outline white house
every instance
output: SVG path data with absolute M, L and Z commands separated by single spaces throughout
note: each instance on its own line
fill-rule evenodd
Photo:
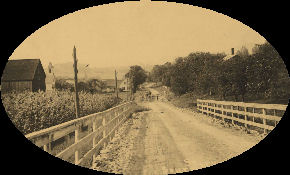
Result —
M 121 84 L 119 85 L 119 89 L 126 92 L 127 91 L 129 91 L 129 78 L 124 78 L 126 79 L 122 80 Z

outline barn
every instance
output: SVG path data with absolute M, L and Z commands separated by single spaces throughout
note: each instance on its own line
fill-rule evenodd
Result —
M 45 91 L 46 90 L 46 86 L 45 81 L 46 76 L 40 60 L 41 59 L 21 59 L 17 60 L 8 60 L 8 63 L 7 63 L 2 75 L 1 80 L 1 92 L 16 91 L 20 92 L 23 91 L 28 91 L 35 92 L 39 90 Z

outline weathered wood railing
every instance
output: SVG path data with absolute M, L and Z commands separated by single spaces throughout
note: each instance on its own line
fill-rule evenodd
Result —
M 133 102 L 128 102 L 109 109 L 105 111 L 93 114 L 86 116 L 70 121 L 45 129 L 35 132 L 26 135 L 26 138 L 33 142 L 33 143 L 47 152 L 52 154 L 52 143 L 64 137 L 65 142 L 63 143 L 67 143 L 70 138 L 74 137 L 72 144 L 67 146 L 58 153 L 54 155 L 64 160 L 67 160 L 74 157 L 74 164 L 79 165 L 88 166 L 87 161 L 94 161 L 96 155 L 98 151 L 110 141 L 114 135 L 116 130 L 120 125 L 129 115 L 132 111 L 132 107 L 136 104 Z M 87 132 L 83 133 L 82 131 L 84 127 L 88 127 Z M 82 156 L 80 152 L 84 153 Z
M 251 103 L 237 102 L 225 101 L 205 100 L 197 99 L 197 108 L 198 112 L 217 118 L 222 119 L 233 124 L 240 124 L 248 128 L 255 128 L 257 127 L 263 129 L 263 133 L 267 133 L 272 130 L 273 130 L 283 115 L 288 105 L 270 104 L 263 104 Z

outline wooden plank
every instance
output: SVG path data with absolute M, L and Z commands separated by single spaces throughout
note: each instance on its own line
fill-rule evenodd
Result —
M 71 156 L 72 156 L 77 149 L 79 149 L 92 139 L 94 137 L 101 133 L 104 129 L 104 127 L 101 127 L 99 128 L 95 131 L 89 134 L 83 138 L 79 140 L 79 141 L 71 145 L 67 148 L 58 154 L 55 156 L 64 160 L 66 160 Z
M 281 119 L 281 117 L 269 115 L 267 115 L 264 113 L 265 114 L 254 113 L 246 112 L 245 114 L 249 116 L 250 116 L 258 118 L 267 119 L 267 120 L 280 121 Z
M 113 109 L 119 107 L 125 106 L 131 104 L 131 102 L 126 102 L 128 103 L 125 103 L 115 107 L 102 112 L 92 114 L 76 119 L 70 121 L 54 126 L 38 131 L 25 135 L 25 137 L 29 140 L 33 141 L 35 138 L 35 140 L 39 140 L 39 138 L 38 137 L 55 132 L 57 132 L 63 129 L 64 128 L 74 125 L 75 125 L 80 122 L 84 121 L 88 121 L 93 118 L 100 117 L 106 113 L 107 113 Z M 45 144 L 45 141 L 42 141 L 44 144 L 39 146 L 43 146 Z M 55 134 L 53 135 L 57 135 L 59 134 Z
M 81 163 L 92 156 L 95 151 L 103 145 L 105 145 L 106 141 L 107 143 L 109 139 L 108 139 L 114 132 L 126 119 L 126 117 L 122 119 L 121 122 L 120 122 L 107 134 L 106 135 L 106 136 L 101 139 L 98 144 L 89 151 L 80 159 L 79 164 Z
M 256 117 L 269 120 L 280 121 L 281 119 L 281 117 L 269 115 L 260 114 L 258 113 L 254 113 L 242 111 L 227 109 L 223 109 L 223 111 L 234 113 L 242 115 L 247 115 L 252 117 Z
M 79 165 L 81 165 L 84 161 L 93 156 L 93 153 L 94 155 L 96 151 L 97 152 L 104 144 L 107 140 L 107 138 L 102 138 L 97 144 L 82 157 L 79 161 Z
M 32 139 L 28 139 L 37 146 L 39 147 L 43 146 L 47 146 L 47 145 L 49 142 L 49 134 L 46 134 L 42 135 L 38 137 Z
M 254 117 L 256 117 L 264 119 L 276 121 L 280 121 L 281 119 L 281 117 L 269 115 L 263 114 L 254 113 L 246 112 L 246 115 Z
M 226 118 L 232 120 L 237 121 L 241 123 L 243 123 L 249 125 L 258 126 L 256 127 L 264 128 L 269 130 L 273 130 L 274 128 L 274 127 L 269 125 L 265 125 L 251 121 L 249 121 L 241 119 L 234 117 L 230 117 L 228 116 L 215 113 L 209 111 L 209 113 L 211 113 L 215 115 L 219 116 L 223 118 Z
M 93 141 L 93 149 L 86 153 L 85 155 L 89 155 L 93 154 L 93 150 L 99 148 L 102 143 L 106 143 L 109 137 L 111 137 L 123 121 L 127 118 L 129 113 L 131 109 L 129 108 L 134 102 L 128 102 L 123 104 L 105 111 L 98 113 L 92 114 L 88 116 L 70 121 L 59 125 L 26 135 L 26 137 L 34 142 L 38 146 L 43 146 L 47 152 L 50 148 L 49 144 L 53 141 L 65 136 L 71 132 L 75 131 L 75 143 L 56 155 L 56 157 L 66 160 L 75 153 L 75 164 L 81 163 L 86 156 L 80 159 L 79 154 L 79 149 L 85 146 L 90 140 L 95 139 L 97 135 L 101 134 L 103 131 L 104 138 L 97 144 Z M 93 132 L 81 139 L 79 137 L 80 127 L 89 125 L 93 122 Z M 110 115 L 116 111 L 118 115 L 116 116 L 106 124 L 106 117 L 103 115 Z M 104 122 L 100 128 L 96 129 L 96 121 L 103 120 Z M 106 134 L 106 131 L 111 127 L 109 134 Z
M 93 114 L 77 119 L 73 120 L 57 125 L 38 131 L 25 135 L 26 138 L 30 140 L 31 139 L 33 139 L 42 135 L 43 135 L 54 132 L 58 131 L 66 127 L 73 125 L 75 125 L 83 120 L 85 120 L 89 118 L 98 117 L 96 116 L 103 115 L 101 114 L 105 112 L 104 110 L 104 112 Z
M 268 104 L 252 103 L 237 102 L 229 101 L 223 101 L 207 100 L 202 100 L 200 99 L 197 101 L 202 102 L 213 103 L 225 105 L 229 105 L 247 107 L 260 108 L 271 109 L 275 109 L 285 111 L 288 105 L 274 104 Z

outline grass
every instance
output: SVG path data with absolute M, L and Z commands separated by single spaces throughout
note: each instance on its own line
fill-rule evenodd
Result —
M 234 96 L 229 96 L 225 99 L 227 100 L 222 100 L 219 96 L 211 95 L 213 96 L 206 95 L 202 95 L 194 93 L 189 93 L 179 96 L 173 95 L 175 94 L 170 91 L 170 89 L 163 86 L 153 88 L 156 90 L 166 98 L 171 103 L 177 107 L 182 108 L 190 108 L 196 111 L 197 101 L 197 99 L 207 99 L 211 100 L 230 101 L 235 101 L 235 100 Z M 266 99 L 262 99 L 258 97 L 249 96 L 245 96 L 245 102 L 248 103 L 252 103 L 271 104 L 282 104 L 287 105 L 289 101 L 287 98 L 283 98 L 277 99 L 278 98 Z
M 186 94 L 179 96 L 174 95 L 169 89 L 163 86 L 160 86 L 153 89 L 157 90 L 162 96 L 163 96 L 171 103 L 177 107 L 182 108 L 189 108 L 195 110 L 193 111 L 197 111 L 197 107 L 196 109 L 197 103 L 197 98 L 199 98 L 199 97 L 191 93 Z
M 134 113 L 136 113 L 145 111 L 149 111 L 152 109 L 142 106 L 136 105 L 135 107 L 134 105 L 133 112 Z

